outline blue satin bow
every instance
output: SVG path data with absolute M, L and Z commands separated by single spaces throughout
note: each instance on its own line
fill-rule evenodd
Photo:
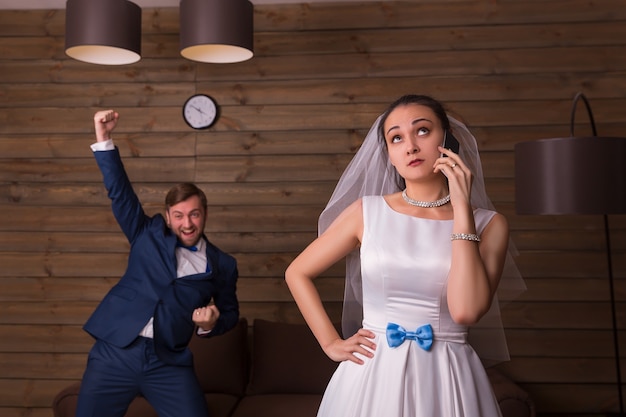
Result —
M 195 252 L 199 249 L 195 246 L 186 246 L 179 242 L 178 243 L 177 241 L 176 246 L 179 247 L 189 250 L 193 252 Z
M 388 345 L 393 348 L 401 345 L 406 339 L 415 340 L 419 347 L 427 351 L 431 349 L 433 341 L 433 331 L 432 326 L 428 324 L 421 326 L 414 332 L 407 331 L 400 325 L 393 323 L 389 323 L 386 330 L 386 334 Z

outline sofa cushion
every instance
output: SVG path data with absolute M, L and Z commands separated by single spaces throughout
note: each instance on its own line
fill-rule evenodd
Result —
M 316 417 L 319 406 L 322 398 L 322 394 L 268 394 L 266 395 L 253 395 L 244 397 L 235 410 L 231 417 Z
M 244 396 L 248 378 L 248 366 L 249 358 L 247 337 L 248 327 L 247 319 L 242 318 L 234 328 L 224 334 L 213 337 L 200 337 L 194 336 L 190 342 L 189 347 L 193 354 L 195 371 L 202 389 L 206 393 L 220 393 L 240 396 Z
M 326 386 L 338 364 L 327 357 L 306 325 L 274 322 L 258 319 L 253 324 L 253 347 L 251 376 L 248 391 L 248 395 L 269 394 L 322 394 Z
M 233 411 L 239 402 L 240 398 L 232 395 L 226 394 L 210 393 L 206 393 L 205 396 L 209 413 L 208 417 L 230 417 Z M 146 416 L 138 415 L 138 417 L 144 417 Z

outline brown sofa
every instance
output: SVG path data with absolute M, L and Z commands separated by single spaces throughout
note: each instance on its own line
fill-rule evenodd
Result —
M 328 359 L 322 351 L 306 325 L 281 323 L 255 319 L 252 329 L 243 318 L 234 329 L 224 335 L 213 338 L 193 338 L 190 347 L 194 354 L 194 365 L 205 394 L 211 417 L 314 417 L 326 385 L 337 364 Z M 503 417 L 535 417 L 534 404 L 526 392 L 504 375 L 493 369 L 489 369 L 488 374 L 501 407 Z M 54 417 L 74 417 L 80 383 L 76 382 L 59 392 L 53 402 Z M 129 408 L 126 417 L 158 417 L 143 397 L 137 397 Z

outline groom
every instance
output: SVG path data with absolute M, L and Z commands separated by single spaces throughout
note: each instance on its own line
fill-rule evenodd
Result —
M 96 141 L 92 146 L 97 163 L 101 171 L 116 220 L 130 243 L 127 271 L 105 297 L 85 324 L 84 329 L 95 338 L 81 384 L 76 417 L 122 417 L 131 401 L 138 395 L 144 396 L 161 417 L 207 417 L 208 412 L 203 393 L 194 372 L 192 356 L 187 346 L 194 332 L 201 336 L 210 337 L 221 334 L 234 327 L 239 318 L 239 307 L 236 292 L 238 273 L 236 260 L 213 245 L 203 233 L 207 215 L 206 195 L 192 183 L 175 185 L 166 196 L 165 215 L 147 216 L 127 176 L 118 151 L 110 135 L 117 125 L 120 114 L 109 110 L 97 112 L 94 117 Z

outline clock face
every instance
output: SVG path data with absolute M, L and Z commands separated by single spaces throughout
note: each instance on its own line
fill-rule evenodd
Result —
M 190 97 L 185 103 L 183 107 L 183 118 L 189 126 L 195 129 L 205 129 L 213 125 L 217 118 L 218 109 L 215 101 L 209 96 L 202 94 L 197 94 Z

